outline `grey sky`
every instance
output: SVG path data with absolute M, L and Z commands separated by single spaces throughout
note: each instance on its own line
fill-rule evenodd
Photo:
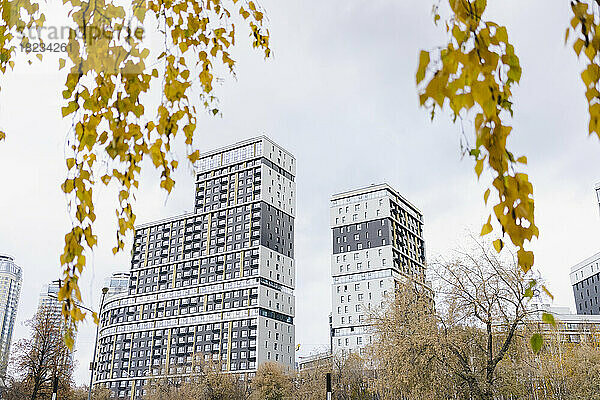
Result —
M 424 212 L 427 258 L 443 254 L 460 242 L 468 229 L 478 232 L 485 216 L 482 186 L 476 182 L 471 160 L 459 158 L 459 128 L 444 114 L 431 123 L 426 111 L 418 107 L 414 76 L 419 49 L 443 44 L 442 27 L 434 28 L 430 18 L 431 1 L 357 0 L 316 2 L 263 0 L 269 18 L 274 58 L 265 62 L 259 53 L 240 47 L 236 50 L 237 79 L 228 79 L 218 89 L 222 119 L 201 115 L 197 134 L 203 150 L 265 133 L 297 156 L 297 216 L 296 225 L 297 301 L 296 339 L 302 346 L 301 355 L 329 342 L 327 317 L 330 306 L 330 264 L 329 198 L 333 193 L 385 180 Z M 600 180 L 600 141 L 587 136 L 586 104 L 579 76 L 580 68 L 570 49 L 563 47 L 564 31 L 569 21 L 569 2 L 534 0 L 492 2 L 489 16 L 508 26 L 509 34 L 523 65 L 522 83 L 515 91 L 514 139 L 509 143 L 516 154 L 527 154 L 535 193 L 537 222 L 542 235 L 535 245 L 537 267 L 542 270 L 559 304 L 573 306 L 568 276 L 570 266 L 600 250 L 600 214 L 594 198 L 593 185 Z M 0 144 L 0 251 L 13 255 L 25 273 L 14 341 L 28 334 L 22 323 L 34 314 L 41 285 L 57 277 L 60 251 L 69 222 L 60 185 L 65 173 L 63 146 L 68 125 L 60 118 L 61 92 L 64 75 L 52 72 L 57 64 L 45 61 L 39 66 L 23 68 L 0 79 L 0 126 L 7 131 L 7 140 Z M 129 250 L 113 258 L 110 250 L 114 240 L 113 191 L 102 189 L 96 192 L 98 247 L 81 284 L 87 303 L 97 309 L 103 279 L 116 269 L 129 269 Z M 190 167 L 182 163 L 175 189 L 168 199 L 157 187 L 158 176 L 149 168 L 138 193 L 137 213 L 140 224 L 193 209 L 193 177 Z M 95 326 L 88 322 L 82 326 L 77 343 L 77 383 L 87 383 Z

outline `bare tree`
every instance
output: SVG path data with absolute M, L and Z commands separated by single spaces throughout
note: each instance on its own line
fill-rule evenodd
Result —
M 40 309 L 32 320 L 28 321 L 31 331 L 30 337 L 23 339 L 16 343 L 11 362 L 16 375 L 16 380 L 20 382 L 20 389 L 30 400 L 43 399 L 50 399 L 54 380 L 58 380 L 58 394 L 60 398 L 70 398 L 71 394 L 73 366 L 73 355 L 64 343 L 65 326 L 60 315 L 53 308 L 45 307 Z
M 529 304 L 537 294 L 537 281 L 523 272 L 513 254 L 506 249 L 499 254 L 493 247 L 485 243 L 474 240 L 474 246 L 467 251 L 456 251 L 457 256 L 452 260 L 435 263 L 433 268 L 438 286 L 437 312 L 440 317 L 440 343 L 447 351 L 441 353 L 444 365 L 448 366 L 467 392 L 473 397 L 483 400 L 493 399 L 495 385 L 499 377 L 497 373 L 498 365 L 505 357 L 519 329 L 528 315 L 535 311 Z
M 426 290 L 409 280 L 403 283 L 385 308 L 371 316 L 377 333 L 375 342 L 373 363 L 378 375 L 377 384 L 379 396 L 383 399 L 460 398 L 491 400 L 498 394 L 502 376 L 499 365 L 505 358 L 517 336 L 521 334 L 527 316 L 535 310 L 528 305 L 537 294 L 537 281 L 522 272 L 515 259 L 506 248 L 500 255 L 491 245 L 475 241 L 473 247 L 467 251 L 457 251 L 453 259 L 440 261 L 431 265 L 434 272 L 436 295 L 434 308 Z

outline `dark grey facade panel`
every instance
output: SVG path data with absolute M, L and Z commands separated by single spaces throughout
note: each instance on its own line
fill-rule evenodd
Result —
M 260 234 L 261 244 L 270 249 L 292 258 L 294 257 L 294 218 L 275 207 L 265 202 L 260 202 L 261 212 L 261 230 Z
M 592 315 L 600 315 L 600 272 L 579 282 L 572 286 L 573 290 L 577 314 Z
M 356 251 L 362 249 L 374 248 L 391 244 L 391 222 L 389 218 L 382 218 L 380 219 L 372 220 L 365 222 L 351 224 L 340 227 L 333 228 L 333 253 L 338 254 L 346 252 Z

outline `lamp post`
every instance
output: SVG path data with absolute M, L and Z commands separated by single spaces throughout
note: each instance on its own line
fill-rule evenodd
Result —
M 89 384 L 87 400 L 91 400 L 92 387 L 95 368 L 96 353 L 97 349 L 99 331 L 100 321 L 98 321 L 96 332 L 96 336 L 94 346 L 93 356 L 91 364 L 91 369 L 90 384 Z M 98 315 L 98 318 L 100 318 L 102 311 L 105 298 L 107 293 L 109 289 L 105 286 L 102 290 L 102 295 L 100 307 Z

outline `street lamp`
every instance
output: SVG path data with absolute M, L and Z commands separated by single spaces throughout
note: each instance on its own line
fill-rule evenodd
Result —
M 95 368 L 97 347 L 98 343 L 98 339 L 99 331 L 100 321 L 98 321 L 96 332 L 96 336 L 94 346 L 93 356 L 91 364 L 91 369 L 90 384 L 89 384 L 87 400 L 91 400 L 91 395 Z M 109 289 L 105 286 L 102 290 L 102 295 L 100 307 L 98 315 L 98 318 L 100 318 L 102 311 L 106 295 Z

